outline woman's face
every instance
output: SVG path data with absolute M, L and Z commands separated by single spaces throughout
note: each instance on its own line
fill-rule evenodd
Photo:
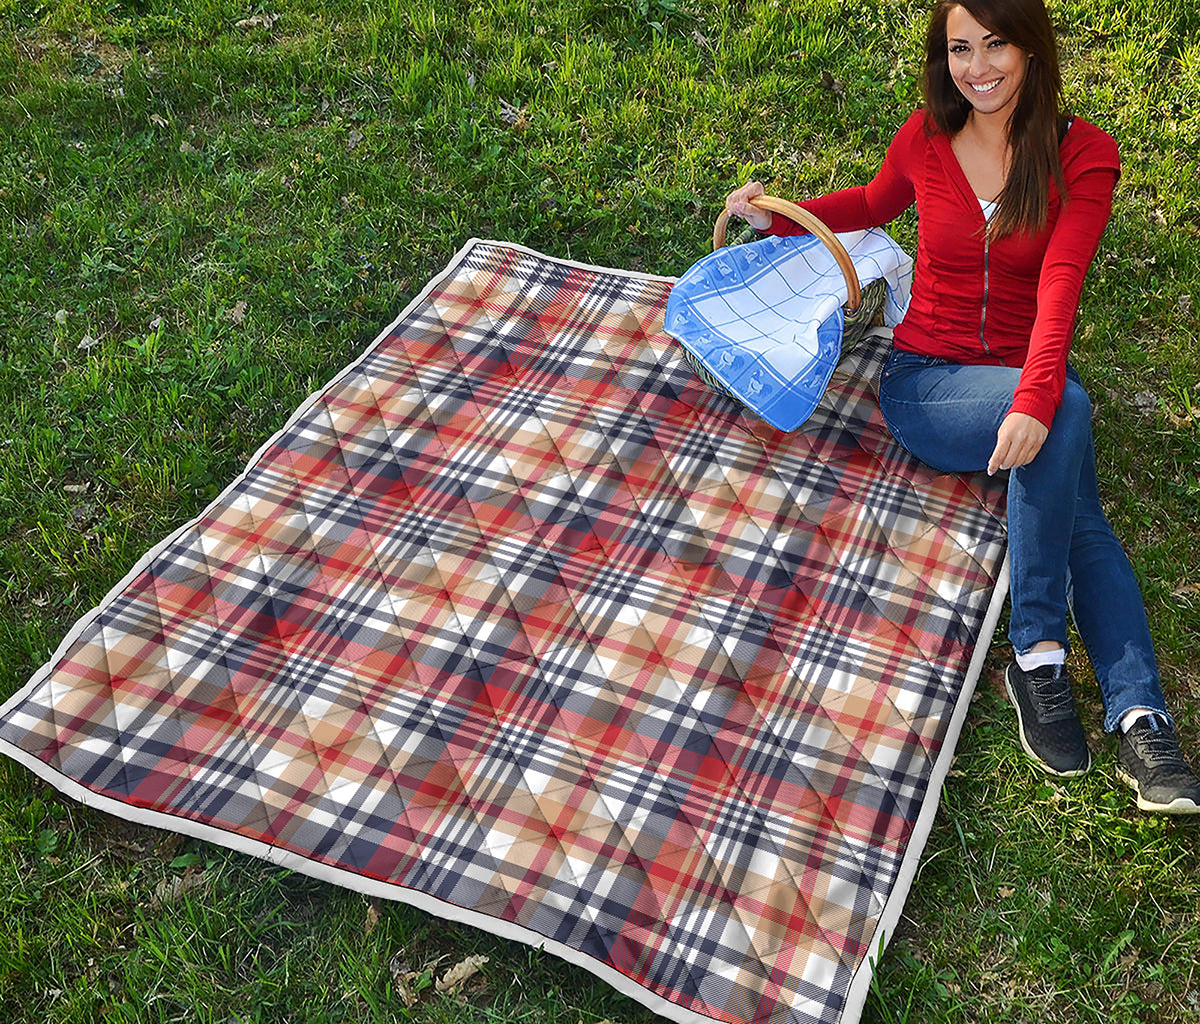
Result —
M 962 6 L 956 6 L 948 12 L 946 26 L 949 72 L 955 84 L 979 115 L 1010 114 L 1021 89 L 1029 59 L 1028 55 L 1018 47 L 1001 38 L 982 25 Z

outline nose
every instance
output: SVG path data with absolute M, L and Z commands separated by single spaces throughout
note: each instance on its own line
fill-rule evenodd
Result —
M 969 65 L 969 69 L 972 74 L 979 74 L 986 70 L 988 66 L 987 56 L 985 52 L 981 47 L 973 51 Z

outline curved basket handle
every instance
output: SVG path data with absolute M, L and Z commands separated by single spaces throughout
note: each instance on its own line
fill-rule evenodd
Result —
M 847 284 L 848 299 L 844 309 L 852 314 L 860 305 L 861 293 L 857 274 L 849 254 L 833 232 L 817 217 L 790 201 L 767 195 L 760 195 L 748 200 L 753 205 L 764 210 L 780 213 L 798 223 L 820 239 L 830 251 L 839 265 Z M 714 225 L 713 238 L 714 251 L 724 246 L 729 213 L 723 210 Z

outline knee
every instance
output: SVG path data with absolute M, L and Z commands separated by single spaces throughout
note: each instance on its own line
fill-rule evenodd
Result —
M 1051 427 L 1051 437 L 1058 435 L 1064 443 L 1071 445 L 1084 442 L 1090 437 L 1092 410 L 1091 402 L 1084 388 L 1073 380 L 1067 379 L 1061 404 L 1054 417 Z

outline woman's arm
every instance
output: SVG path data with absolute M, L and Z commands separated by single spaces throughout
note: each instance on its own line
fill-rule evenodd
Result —
M 834 232 L 852 231 L 885 225 L 911 206 L 916 197 L 911 180 L 899 169 L 890 149 L 878 173 L 870 183 L 833 192 L 798 204 L 821 220 Z M 772 234 L 786 236 L 806 233 L 804 228 L 782 215 L 775 213 L 768 231 Z
M 893 139 L 879 171 L 870 183 L 830 193 L 798 204 L 819 218 L 836 233 L 885 225 L 913 204 L 915 193 L 910 174 L 914 133 L 923 131 L 924 113 L 917 110 L 904 124 Z M 744 217 L 758 230 L 782 236 L 805 234 L 804 228 L 782 215 L 765 213 L 749 205 L 748 198 L 762 193 L 762 186 L 756 182 L 750 182 L 729 195 L 725 207 L 731 214 Z
M 1119 171 L 1108 165 L 1090 167 L 1068 186 L 1069 201 L 1063 205 L 1044 256 L 1038 287 L 1036 316 L 1024 365 L 1011 410 L 1032 416 L 1049 427 L 1059 404 L 1065 382 L 1066 363 L 1073 334 L 1078 306 L 1084 280 L 1111 214 L 1113 194 Z

